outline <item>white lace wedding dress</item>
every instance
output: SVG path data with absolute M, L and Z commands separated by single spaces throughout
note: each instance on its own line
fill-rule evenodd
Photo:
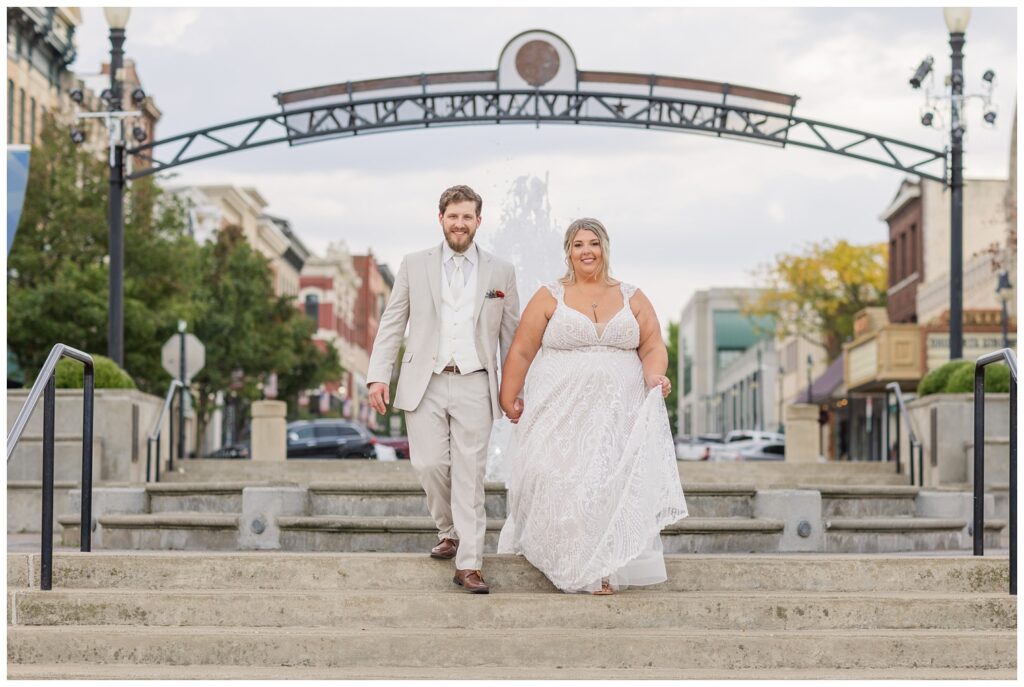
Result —
M 546 285 L 558 303 L 543 335 L 542 346 L 527 375 L 524 394 L 525 409 L 507 449 L 508 516 L 499 538 L 498 552 L 522 554 L 564 592 L 596 591 L 607 576 L 613 588 L 657 583 L 667 579 L 659 531 L 687 515 L 668 418 L 659 387 L 647 391 L 638 353 L 639 326 L 628 303 L 637 287 L 621 284 L 624 306 L 602 327 L 565 304 L 563 286 L 557 282 Z

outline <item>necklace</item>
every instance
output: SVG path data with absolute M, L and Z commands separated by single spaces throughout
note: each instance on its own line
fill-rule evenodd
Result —
M 598 321 L 596 310 L 597 310 L 598 304 L 597 302 L 593 302 L 591 305 L 593 311 L 594 319 L 595 323 L 599 322 Z

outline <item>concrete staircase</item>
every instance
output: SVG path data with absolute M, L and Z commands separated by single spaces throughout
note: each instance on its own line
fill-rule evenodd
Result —
M 8 677 L 61 679 L 290 678 L 534 678 L 763 678 L 1014 679 L 1016 675 L 1016 599 L 1007 595 L 1008 567 L 1005 557 L 890 555 L 668 555 L 668 582 L 607 597 L 559 594 L 541 574 L 519 557 L 487 555 L 483 570 L 493 592 L 487 597 L 460 593 L 451 585 L 452 563 L 431 560 L 423 554 L 317 553 L 96 552 L 55 554 L 52 592 L 38 591 L 39 554 L 8 554 Z
M 200 550 L 266 549 L 292 551 L 387 552 L 424 552 L 436 543 L 436 532 L 419 485 L 410 479 L 393 478 L 353 482 L 314 482 L 307 485 L 234 482 L 182 482 L 99 488 L 94 493 L 94 548 Z M 685 488 L 691 516 L 663 529 L 662 540 L 666 553 L 877 552 L 953 550 L 970 548 L 970 493 L 935 494 L 912 487 L 887 485 L 822 485 L 793 490 L 759 489 L 750 484 L 691 484 Z M 489 519 L 485 551 L 494 553 L 506 512 L 506 492 L 501 484 L 487 486 L 485 505 Z M 74 546 L 79 537 L 78 492 L 71 492 L 72 512 L 60 515 L 64 543 Z M 986 523 L 986 546 L 997 548 L 1005 521 L 990 517 Z

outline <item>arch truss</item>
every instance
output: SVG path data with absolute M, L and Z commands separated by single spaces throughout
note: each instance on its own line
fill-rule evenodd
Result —
M 514 38 L 502 52 L 498 70 L 426 74 L 337 84 L 277 94 L 278 112 L 214 126 L 129 148 L 135 163 L 128 178 L 138 178 L 204 159 L 278 143 L 294 145 L 388 131 L 467 125 L 518 124 L 558 124 L 599 125 L 693 133 L 760 143 L 781 148 L 796 146 L 856 159 L 946 183 L 947 152 L 869 132 L 795 116 L 797 96 L 717 82 L 666 76 L 577 70 L 571 49 L 555 35 L 536 30 Z

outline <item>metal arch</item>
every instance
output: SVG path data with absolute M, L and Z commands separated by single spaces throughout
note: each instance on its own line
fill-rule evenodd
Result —
M 423 89 L 419 92 L 334 101 L 241 120 L 202 129 L 128 149 L 128 153 L 143 162 L 127 178 L 136 179 L 200 160 L 276 143 L 300 144 L 390 130 L 478 124 L 547 123 L 607 125 L 649 129 L 687 131 L 784 147 L 792 145 L 853 158 L 946 183 L 947 153 L 865 131 L 794 116 L 791 107 L 788 112 L 773 112 L 732 103 L 666 97 L 650 93 L 595 91 L 482 89 L 432 93 Z M 923 169 L 942 161 L 942 174 Z

